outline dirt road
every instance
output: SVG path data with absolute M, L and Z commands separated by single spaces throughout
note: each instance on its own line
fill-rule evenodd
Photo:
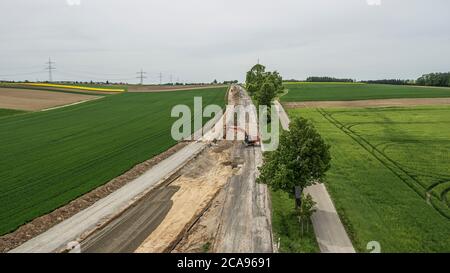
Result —
M 218 145 L 206 148 L 202 153 L 175 174 L 173 178 L 166 181 L 150 192 L 132 207 L 103 228 L 99 230 L 82 242 L 82 252 L 118 253 L 143 252 L 169 252 L 178 240 L 209 205 L 211 201 L 227 180 L 232 171 L 231 164 L 224 164 L 229 161 L 229 151 L 232 146 L 224 142 Z
M 256 179 L 258 175 L 257 167 L 262 164 L 262 155 L 260 147 L 247 147 L 241 143 L 233 153 L 234 161 L 238 162 L 242 162 L 241 171 L 237 174 L 231 177 L 230 181 L 225 190 L 225 199 L 219 220 L 219 227 L 213 248 L 214 252 L 237 253 L 261 253 L 273 251 L 272 238 L 270 198 L 266 185 L 257 184 Z M 239 103 L 245 106 L 253 104 L 245 90 L 239 87 Z M 256 112 L 253 112 L 254 118 L 249 119 L 256 121 Z
M 351 242 L 337 212 L 329 194 L 324 184 L 316 184 L 318 185 L 311 186 L 305 189 L 305 193 L 310 194 L 316 203 L 316 212 L 313 214 L 312 219 L 315 235 L 322 253 L 354 253 L 355 251 Z M 275 104 L 283 129 L 289 130 L 289 118 L 280 103 L 276 100 Z

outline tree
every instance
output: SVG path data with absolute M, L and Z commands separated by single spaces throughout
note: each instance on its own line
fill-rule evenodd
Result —
M 266 81 L 265 81 L 260 90 L 255 94 L 255 98 L 258 105 L 263 105 L 270 106 L 272 101 L 275 96 L 276 89 L 274 84 L 272 81 L 268 80 Z
M 311 122 L 301 117 L 293 119 L 290 125 L 290 131 L 284 131 L 281 135 L 278 149 L 264 154 L 264 164 L 259 168 L 260 174 L 258 182 L 266 184 L 275 190 L 282 190 L 291 194 L 295 194 L 295 187 L 297 186 L 303 189 L 325 178 L 325 173 L 329 170 L 331 158 L 329 151 L 329 147 L 324 141 Z
M 259 91 L 262 86 L 264 82 L 265 75 L 265 66 L 258 64 L 254 66 L 253 66 L 250 71 L 247 72 L 246 79 L 246 87 L 250 95 L 250 96 L 254 96 L 255 93 Z
M 316 202 L 315 202 L 310 194 L 304 195 L 306 194 L 302 194 L 302 198 L 301 196 L 302 202 L 300 208 L 297 208 L 297 214 L 299 218 L 299 221 L 301 225 L 302 235 L 304 234 L 304 223 L 306 223 L 306 230 L 308 233 L 309 229 L 309 220 L 313 214 L 316 210 L 315 208 Z
M 250 95 L 257 100 L 258 105 L 265 105 L 270 108 L 273 99 L 280 93 L 284 90 L 282 77 L 280 75 L 277 71 L 271 72 L 265 72 L 265 66 L 258 64 L 253 66 L 251 70 L 247 72 L 246 81 L 246 87 Z

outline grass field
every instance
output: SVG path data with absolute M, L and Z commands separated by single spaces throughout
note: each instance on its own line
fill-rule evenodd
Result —
M 450 252 L 450 211 L 449 207 L 450 171 L 450 106 L 435 107 L 389 108 L 317 109 L 296 109 L 288 111 L 291 116 L 301 116 L 311 119 L 326 140 L 332 147 L 332 167 L 326 181 L 328 189 L 357 249 L 364 252 L 369 241 L 380 241 L 383 252 Z
M 344 84 L 340 83 L 288 83 L 284 85 L 288 90 L 288 93 L 280 98 L 282 102 L 320 101 L 335 101 L 358 100 L 383 99 L 408 98 L 431 98 L 450 97 L 450 88 L 436 88 L 392 85 L 348 83 Z
M 193 96 L 202 96 L 204 104 L 215 104 L 224 105 L 226 88 L 219 89 L 199 90 L 164 93 L 125 93 L 100 99 L 82 104 L 45 112 L 37 112 L 0 118 L 0 234 L 4 234 L 13 230 L 24 223 L 53 210 L 105 183 L 140 163 L 166 150 L 175 144 L 170 135 L 171 126 L 176 119 L 170 117 L 171 108 L 178 104 L 193 105 Z
M 24 113 L 26 112 L 23 111 L 7 109 L 1 109 L 0 107 L 0 118 L 8 116 L 13 115 Z

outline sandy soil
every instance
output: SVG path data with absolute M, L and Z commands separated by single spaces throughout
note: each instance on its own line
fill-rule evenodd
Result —
M 328 107 L 328 108 L 335 107 L 339 108 L 342 107 L 383 107 L 406 106 L 436 105 L 446 105 L 450 104 L 450 98 L 415 98 L 413 99 L 385 99 L 367 100 L 345 101 L 321 101 L 299 102 L 291 102 L 283 103 L 284 107 L 289 109 L 296 108 L 305 108 Z
M 226 197 L 226 191 L 222 189 L 216 197 L 215 197 L 210 206 L 192 227 L 192 228 L 188 230 L 184 236 L 175 247 L 172 251 L 172 253 L 205 253 L 212 252 L 212 250 L 220 223 L 220 217 Z
M 226 85 L 197 85 L 175 86 L 169 86 L 149 85 L 130 85 L 128 88 L 128 92 L 151 92 L 172 91 L 178 91 L 189 90 L 200 89 L 213 88 L 226 87 Z
M 222 143 L 216 148 L 207 150 L 203 154 L 183 168 L 182 175 L 170 185 L 179 189 L 171 198 L 172 204 L 170 210 L 159 225 L 140 246 L 136 251 L 138 253 L 154 253 L 169 252 L 173 249 L 196 222 L 202 214 L 210 208 L 214 199 L 227 182 L 233 171 L 233 165 L 230 161 L 230 157 L 231 143 Z
M 181 142 L 168 150 L 136 166 L 127 172 L 104 185 L 74 200 L 68 204 L 48 214 L 35 219 L 29 223 L 22 226 L 12 233 L 4 235 L 0 237 L 0 252 L 6 252 L 18 246 L 36 236 L 48 230 L 52 227 L 76 214 L 81 211 L 87 208 L 99 200 L 107 196 L 132 181 L 163 160 L 169 157 L 187 145 L 187 142 Z
M 34 111 L 56 107 L 101 98 L 98 96 L 80 94 L 43 91 L 27 90 L 29 89 L 2 88 L 0 91 L 0 108 L 21 110 Z

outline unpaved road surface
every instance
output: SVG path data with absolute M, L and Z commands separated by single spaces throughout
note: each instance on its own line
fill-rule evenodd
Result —
M 273 251 L 271 219 L 270 198 L 266 185 L 256 184 L 256 179 L 259 173 L 257 169 L 262 163 L 262 153 L 260 147 L 247 147 L 241 143 L 233 153 L 234 161 L 238 162 L 242 162 L 241 169 L 239 173 L 231 177 L 230 181 L 225 189 L 225 199 L 219 220 L 219 227 L 213 247 L 213 252 L 226 253 L 264 253 Z M 239 93 L 239 103 L 243 105 L 251 105 L 252 102 L 243 88 L 238 87 Z M 250 121 L 256 121 L 256 118 L 249 118 Z M 256 112 L 251 114 L 256 117 Z
M 338 108 L 353 107 L 380 107 L 411 106 L 434 105 L 450 105 L 450 98 L 414 98 L 412 99 L 386 99 L 366 100 L 344 101 L 320 101 L 298 102 L 287 102 L 282 104 L 287 108 L 310 108 L 325 107 L 330 108 L 334 107 Z
M 346 231 L 341 221 L 329 194 L 324 184 L 316 184 L 305 189 L 305 193 L 310 194 L 316 203 L 316 211 L 311 218 L 314 230 L 320 249 L 322 253 L 354 253 L 355 251 Z M 275 105 L 284 130 L 289 130 L 289 118 L 280 103 L 276 100 Z
M 157 183 L 165 180 L 179 170 L 185 163 L 189 161 L 203 150 L 206 144 L 199 142 L 193 142 L 188 145 L 173 155 L 164 160 L 138 178 L 127 184 L 118 190 L 97 202 L 88 208 L 53 227 L 47 231 L 12 250 L 11 252 L 53 252 L 62 250 L 70 242 L 76 240 L 80 241 L 95 230 L 100 226 L 108 222 L 119 213 L 125 210 L 156 186 Z
M 171 178 L 150 192 L 140 200 L 136 204 L 110 223 L 90 236 L 82 242 L 82 252 L 118 253 L 143 252 L 168 252 L 177 243 L 177 238 L 183 235 L 192 224 L 209 205 L 218 192 L 226 182 L 233 169 L 228 163 L 231 145 L 225 143 L 207 148 L 196 158 L 191 161 Z
M 0 88 L 0 108 L 30 111 L 34 111 L 52 108 L 82 102 L 88 101 L 101 98 L 98 96 L 70 93 L 54 92 L 38 90 L 34 90 L 10 88 Z

